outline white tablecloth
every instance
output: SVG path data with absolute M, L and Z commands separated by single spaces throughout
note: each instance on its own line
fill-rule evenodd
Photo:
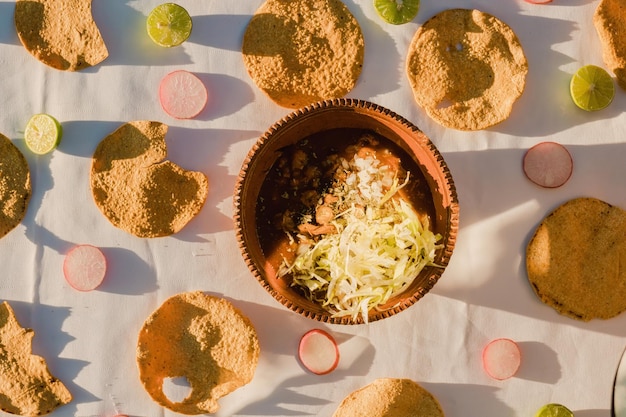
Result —
M 540 220 L 558 205 L 573 197 L 592 196 L 626 209 L 626 92 L 618 90 L 613 104 L 602 112 L 588 113 L 576 108 L 569 97 L 569 78 L 583 64 L 604 65 L 592 18 L 597 0 L 556 0 L 545 7 L 518 0 L 423 0 L 416 21 L 399 27 L 386 24 L 377 16 L 371 1 L 344 0 L 363 28 L 366 45 L 364 70 L 350 97 L 372 101 L 402 115 L 420 127 L 439 148 L 451 170 L 459 193 L 461 222 L 457 244 L 450 265 L 435 288 L 413 307 L 391 318 L 360 326 L 326 326 L 290 312 L 268 295 L 249 273 L 237 248 L 232 219 L 232 192 L 242 161 L 253 143 L 268 127 L 291 111 L 273 104 L 251 81 L 242 62 L 240 47 L 245 27 L 261 0 L 216 1 L 178 0 L 194 18 L 192 37 L 180 48 L 166 49 L 154 46 L 145 33 L 145 17 L 160 0 L 94 0 L 92 12 L 110 52 L 108 59 L 96 67 L 77 73 L 57 71 L 37 62 L 20 44 L 13 25 L 14 1 L 0 0 L 0 130 L 25 153 L 31 168 L 34 193 L 24 222 L 0 241 L 0 298 L 11 302 L 22 325 L 35 329 L 34 352 L 46 358 L 52 373 L 66 383 L 75 400 L 54 412 L 54 416 L 111 416 L 119 412 L 138 417 L 176 415 L 153 402 L 140 383 L 135 362 L 136 337 L 145 318 L 167 298 L 179 292 L 199 290 L 226 297 L 250 317 L 258 332 L 263 352 L 253 381 L 222 400 L 218 416 L 330 416 L 345 395 L 379 377 L 408 377 L 420 383 L 438 398 L 447 416 L 530 416 L 546 402 L 562 402 L 579 417 L 609 416 L 615 372 L 626 341 L 626 314 L 607 321 L 578 322 L 561 316 L 537 300 L 526 279 L 524 260 L 525 245 Z M 456 7 L 481 9 L 508 23 L 519 36 L 530 64 L 526 88 L 508 120 L 486 131 L 464 132 L 442 128 L 415 105 L 403 67 L 408 46 L 419 25 L 439 11 Z M 97 210 L 89 190 L 90 157 L 99 141 L 127 120 L 157 120 L 168 124 L 169 158 L 185 168 L 205 172 L 211 181 L 208 201 L 199 215 L 180 233 L 166 238 L 138 239 L 112 226 Z M 157 87 L 162 76 L 177 68 L 195 72 L 207 85 L 211 99 L 205 111 L 195 120 L 175 120 L 164 113 L 157 99 Z M 545 139 L 566 144 L 574 159 L 574 172 L 568 184 L 558 189 L 541 189 L 526 179 L 520 166 L 525 149 Z M 78 242 L 101 246 L 110 263 L 106 281 L 94 292 L 79 293 L 66 284 L 61 270 L 65 252 Z M 323 327 L 337 337 L 341 354 L 340 368 L 327 376 L 314 376 L 300 367 L 295 354 L 300 335 L 314 327 Z M 519 342 L 524 359 L 517 377 L 504 381 L 491 380 L 482 369 L 481 350 L 490 339 L 508 337 Z M 52 113 L 64 126 L 63 141 L 55 152 L 38 158 L 26 150 L 21 135 L 28 117 L 37 112 Z

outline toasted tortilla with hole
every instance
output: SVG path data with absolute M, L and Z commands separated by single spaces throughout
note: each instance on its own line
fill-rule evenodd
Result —
M 167 152 L 165 138 L 168 126 L 159 122 L 151 121 L 135 121 L 126 123 L 102 140 L 93 154 L 91 173 L 91 190 L 96 205 L 114 226 L 138 237 L 150 238 L 170 235 L 178 232 L 201 211 L 208 194 L 208 178 L 201 172 L 187 171 L 170 161 L 166 160 Z
M 137 352 L 137 360 L 141 382 L 155 402 L 175 412 L 190 415 L 214 413 L 219 409 L 218 400 L 252 380 L 258 363 L 260 348 L 256 331 L 250 320 L 227 300 L 195 291 L 172 296 L 147 318 L 139 334 Z M 163 379 L 186 377 L 192 392 L 181 402 L 172 402 L 163 392 Z
M 343 3 L 339 0 L 267 0 L 258 9 L 250 21 L 244 34 L 242 49 L 244 63 L 250 76 L 257 86 L 272 100 L 279 105 L 288 108 L 299 108 L 318 101 L 343 97 L 354 88 L 362 70 L 364 54 L 364 38 L 358 22 Z
M 602 47 L 602 54 L 604 63 L 608 68 L 616 77 L 617 83 L 622 89 L 626 90 L 626 3 L 622 0 L 600 0 L 593 17 L 593 22 L 599 37 Z
M 27 161 L 21 151 L 5 136 L 0 133 L 0 238 L 4 237 L 8 233 L 21 223 L 26 213 L 32 192 L 29 167 Z
M 14 22 L 18 36 L 25 49 L 41 62 L 56 69 L 70 71 L 78 71 L 98 64 L 108 57 L 108 50 L 92 16 L 91 0 L 17 0 L 15 5 Z
M 539 299 L 563 315 L 582 321 L 612 318 L 626 310 L 626 218 L 626 211 L 595 198 L 583 197 L 571 200 L 558 207 L 541 221 L 528 244 L 526 251 L 526 266 L 529 282 Z
M 495 17 L 479 10 L 451 9 L 442 12 L 429 19 L 416 32 L 409 47 L 406 68 L 408 77 L 416 102 L 433 119 L 445 127 L 461 130 L 481 130 L 500 123 L 510 116 L 514 104 L 524 91 L 528 66 L 523 49 L 516 35 L 510 27 Z
M 16 318 L 13 310 L 8 302 L 4 301 L 0 306 L 0 409 L 8 413 L 24 416 L 38 416 L 50 413 L 57 408 L 72 401 L 72 395 L 61 381 L 51 375 L 44 358 L 32 354 L 32 340 L 34 336 L 33 330 L 21 327 Z
M 428 417 L 444 417 L 443 411 L 438 401 L 432 394 L 415 382 L 409 379 L 387 378 L 375 379 L 369 384 L 349 394 L 341 403 L 332 417 L 407 417 L 411 416 Z

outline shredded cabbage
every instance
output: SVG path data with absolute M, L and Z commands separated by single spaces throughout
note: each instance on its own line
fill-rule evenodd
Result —
M 421 220 L 411 205 L 396 193 L 405 186 L 409 178 L 408 172 L 405 182 L 399 185 L 396 173 L 373 156 L 363 158 L 356 156 L 350 161 L 344 161 L 345 174 L 328 193 L 333 196 L 333 208 L 336 214 L 330 223 L 334 227 L 335 233 L 326 233 L 313 239 L 308 236 L 299 235 L 295 238 L 299 245 L 295 259 L 292 263 L 284 262 L 279 273 L 280 277 L 289 274 L 293 277 L 293 285 L 301 286 L 310 300 L 319 303 L 335 317 L 349 316 L 355 321 L 359 315 L 367 322 L 369 311 L 386 303 L 391 298 L 406 289 L 425 266 L 434 264 L 435 255 L 441 236 L 430 231 L 427 217 Z

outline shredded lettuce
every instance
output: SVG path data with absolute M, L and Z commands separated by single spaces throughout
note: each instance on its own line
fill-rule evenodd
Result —
M 369 310 L 378 308 L 406 289 L 425 266 L 433 265 L 441 236 L 430 231 L 427 217 L 420 219 L 411 204 L 398 195 L 398 191 L 407 184 L 409 177 L 400 185 L 395 172 L 374 157 L 361 158 L 357 156 L 344 164 L 345 174 L 328 193 L 333 196 L 335 215 L 331 222 L 336 232 L 318 236 L 314 239 L 302 235 L 295 237 L 299 245 L 295 259 L 292 263 L 284 262 L 279 272 L 279 276 L 292 275 L 292 285 L 300 286 L 312 301 L 319 303 L 335 317 L 349 316 L 355 321 L 359 315 L 367 322 Z

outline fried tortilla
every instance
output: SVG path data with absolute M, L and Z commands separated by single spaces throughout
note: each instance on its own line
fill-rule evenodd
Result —
M 51 375 L 44 358 L 32 354 L 32 339 L 34 335 L 33 330 L 22 328 L 16 318 L 14 312 L 9 303 L 5 301 L 0 306 L 0 409 L 8 413 L 24 416 L 38 416 L 50 413 L 58 407 L 69 403 L 72 399 L 72 395 L 61 381 Z
M 81 70 L 98 64 L 108 57 L 108 50 L 92 16 L 91 0 L 17 0 L 15 6 L 14 21 L 18 36 L 25 49 L 40 61 L 49 66 L 60 70 L 73 71 Z
M 0 134 L 0 238 L 6 235 L 18 225 L 23 219 L 26 213 L 32 192 L 29 166 L 22 152 L 4 135 Z
M 251 381 L 254 375 L 258 361 L 260 349 L 256 331 L 250 320 L 227 300 L 196 291 L 173 296 L 164 302 L 145 322 L 140 332 L 137 350 L 137 360 L 141 382 L 155 402 L 175 412 L 189 415 L 215 413 L 219 408 L 219 399 Z M 173 402 L 163 392 L 163 379 L 186 377 L 192 391 L 181 402 Z
M 272 100 L 279 105 L 288 108 L 299 108 L 318 101 L 343 97 L 354 88 L 362 70 L 364 54 L 364 38 L 358 22 L 343 3 L 339 0 L 267 0 L 260 7 L 249 22 L 244 35 L 242 49 L 243 59 L 248 72 L 255 84 Z
M 617 79 L 617 83 L 622 89 L 626 90 L 626 3 L 622 0 L 600 0 L 593 17 L 593 22 L 599 37 L 602 47 L 602 52 L 603 60 L 608 69 L 613 72 Z
M 626 310 L 626 267 L 626 211 L 594 198 L 583 197 L 571 200 L 560 206 L 542 220 L 528 244 L 526 251 L 526 266 L 529 282 L 540 300 L 554 309 L 559 313 L 577 320 L 586 321 L 594 319 L 609 319 Z
M 433 119 L 445 127 L 461 130 L 481 130 L 502 122 L 510 116 L 514 104 L 524 91 L 528 66 L 526 57 L 517 36 L 509 26 L 492 15 L 477 10 L 461 9 L 451 9 L 442 12 L 429 19 L 416 32 L 409 47 L 406 68 L 407 74 L 416 102 Z
M 165 138 L 168 127 L 164 124 L 152 121 L 134 121 L 123 125 L 102 140 L 94 152 L 91 170 L 91 190 L 96 205 L 114 226 L 138 237 L 150 238 L 170 235 L 178 232 L 199 213 L 204 204 L 208 194 L 208 178 L 201 172 L 187 171 L 172 162 L 165 160 L 167 153 Z
M 406 417 L 410 416 L 429 417 L 444 417 L 443 411 L 438 401 L 432 394 L 415 382 L 409 379 L 381 378 L 353 392 L 343 400 L 332 417 Z

